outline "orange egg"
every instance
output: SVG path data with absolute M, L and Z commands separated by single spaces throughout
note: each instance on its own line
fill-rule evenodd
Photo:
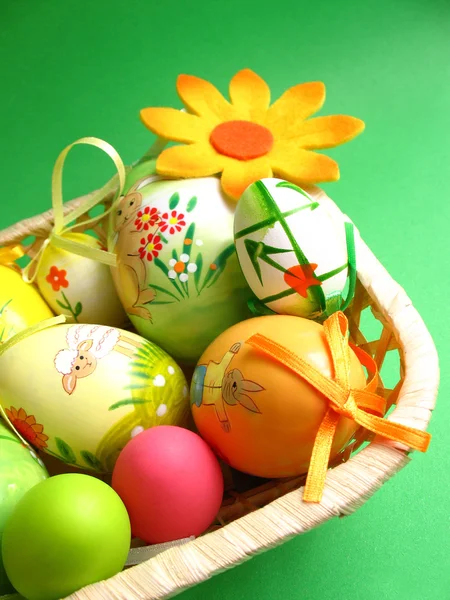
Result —
M 199 432 L 223 460 L 236 469 L 259 477 L 276 478 L 295 476 L 307 472 L 316 434 L 329 405 L 328 400 L 303 379 L 269 357 L 245 343 L 252 335 L 259 333 L 284 346 L 329 377 L 334 376 L 331 354 L 321 325 L 309 320 L 293 316 L 275 315 L 260 317 L 241 322 L 225 331 L 207 348 L 196 367 L 191 388 L 191 401 L 193 416 Z M 331 459 L 342 449 L 352 436 L 357 427 L 354 421 L 341 416 L 338 424 L 331 451 Z M 363 388 L 366 383 L 364 371 L 354 352 L 350 349 L 350 383 L 353 388 Z

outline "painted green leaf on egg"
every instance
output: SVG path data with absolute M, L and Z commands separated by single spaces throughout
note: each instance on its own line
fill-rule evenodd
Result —
M 180 199 L 178 192 L 175 192 L 171 197 L 169 201 L 169 208 L 172 210 L 176 208 L 179 203 Z
M 187 205 L 187 212 L 190 212 L 194 210 L 197 204 L 197 197 L 193 196 L 189 201 Z
M 200 252 L 197 256 L 195 263 L 197 267 L 197 269 L 194 274 L 194 281 L 197 292 L 198 293 L 200 293 L 200 282 L 203 266 L 203 257 L 201 253 Z
M 102 465 L 98 458 L 95 455 L 88 451 L 81 451 L 80 454 L 83 460 L 88 466 L 90 468 L 96 471 L 100 471 L 100 472 L 104 470 Z
M 64 441 L 60 438 L 56 437 L 55 441 L 58 451 L 61 456 L 63 461 L 71 464 L 75 464 L 77 463 L 75 454 L 71 447 Z
M 147 402 L 146 400 L 142 400 L 136 399 L 130 398 L 132 399 L 127 399 L 119 401 L 111 405 L 108 410 L 110 411 L 115 410 L 119 408 L 124 406 L 133 405 L 146 404 Z M 135 386 L 137 387 L 132 389 L 141 389 L 146 386 Z
M 195 230 L 195 223 L 191 223 L 186 233 L 183 248 L 183 253 L 187 254 L 190 257 L 192 249 L 192 242 L 194 238 Z
M 226 266 L 228 260 L 235 252 L 235 244 L 230 244 L 221 252 L 211 264 L 209 269 L 206 275 L 202 286 L 201 291 L 207 286 L 209 287 L 215 283 L 223 272 Z

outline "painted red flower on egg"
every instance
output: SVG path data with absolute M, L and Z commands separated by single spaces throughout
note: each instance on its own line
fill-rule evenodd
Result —
M 138 231 L 143 230 L 147 231 L 151 227 L 155 226 L 160 220 L 159 211 L 154 207 L 147 206 L 144 210 L 140 210 L 137 214 L 137 217 L 135 221 L 135 226 Z
M 185 217 L 183 213 L 179 213 L 175 210 L 173 210 L 169 213 L 167 212 L 162 215 L 161 219 L 162 223 L 160 227 L 161 232 L 164 232 L 168 230 L 168 234 L 173 234 L 181 231 L 184 226 L 186 226 Z
M 140 242 L 141 246 L 139 249 L 139 254 L 141 259 L 144 260 L 145 258 L 149 261 L 151 261 L 158 256 L 163 247 L 161 242 L 161 238 L 157 235 L 153 234 L 149 234 L 146 238 L 142 238 Z
M 297 265 L 290 268 L 284 273 L 284 279 L 286 283 L 290 287 L 303 297 L 307 298 L 309 287 L 320 285 L 323 283 L 315 276 L 314 272 L 318 265 L 316 264 L 305 264 L 303 265 Z
M 46 448 L 49 437 L 43 433 L 44 429 L 43 425 L 37 423 L 35 417 L 32 415 L 28 415 L 23 408 L 17 409 L 13 407 L 5 410 L 6 414 L 11 423 L 21 436 L 33 445 L 39 448 Z
M 52 266 L 48 275 L 47 274 L 46 280 L 52 287 L 54 291 L 59 292 L 61 287 L 66 288 L 70 285 L 66 278 L 67 273 L 66 270 L 59 270 L 56 266 Z

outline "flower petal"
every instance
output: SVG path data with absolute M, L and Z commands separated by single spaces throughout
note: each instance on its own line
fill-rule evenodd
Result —
M 365 126 L 363 121 L 354 117 L 342 115 L 335 115 L 313 118 L 303 122 L 299 133 L 296 139 L 302 147 L 307 149 L 324 148 L 330 148 L 349 141 L 355 137 L 364 130 Z
M 157 160 L 156 166 L 158 174 L 174 177 L 201 177 L 213 175 L 222 171 L 224 163 L 224 158 L 213 150 L 207 143 L 198 143 L 185 146 L 177 146 L 171 147 L 163 151 Z
M 240 118 L 243 118 L 260 123 L 264 121 L 268 109 L 270 104 L 270 89 L 263 79 L 250 69 L 245 69 L 240 71 L 232 78 L 229 88 L 229 92 L 232 103 L 239 110 Z
M 299 147 L 293 141 L 278 143 L 269 155 L 270 164 L 275 174 L 280 177 L 298 185 L 306 185 L 321 182 L 327 182 L 339 180 L 339 168 L 336 162 L 328 156 L 309 151 Z
M 256 181 L 263 178 L 272 177 L 272 170 L 268 159 L 269 155 L 248 161 L 240 161 L 228 159 L 223 172 L 221 180 L 222 187 L 225 192 L 234 199 L 238 200 L 247 187 Z
M 27 417 L 27 414 L 23 408 L 20 408 L 18 412 L 18 419 L 21 420 L 25 421 Z
M 303 120 L 309 117 L 321 108 L 325 100 L 325 85 L 321 82 L 310 82 L 296 85 L 290 88 L 269 108 L 265 122 L 265 125 L 278 137 L 288 138 L 297 136 L 297 127 L 302 124 Z
M 160 137 L 181 142 L 196 142 L 208 140 L 211 130 L 211 126 L 201 118 L 173 108 L 150 108 L 141 109 L 140 116 L 141 120 L 148 129 Z
M 190 75 L 180 75 L 177 80 L 177 90 L 180 97 L 187 108 L 194 114 L 209 120 L 214 126 L 221 122 L 234 119 L 238 117 L 235 109 L 222 95 L 213 84 L 203 79 Z

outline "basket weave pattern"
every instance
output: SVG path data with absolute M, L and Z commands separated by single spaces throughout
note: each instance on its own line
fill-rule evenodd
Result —
M 302 501 L 302 487 L 305 477 L 274 481 L 242 494 L 228 487 L 217 521 L 207 534 L 184 545 L 171 548 L 142 564 L 127 570 L 106 581 L 89 586 L 69 596 L 73 600 L 121 599 L 126 600 L 161 599 L 175 594 L 288 539 L 313 528 L 333 517 L 350 514 L 358 508 L 385 482 L 409 462 L 408 449 L 401 444 L 376 438 L 360 427 L 349 445 L 335 459 L 328 473 L 322 502 L 318 505 Z M 358 283 L 354 299 L 346 313 L 349 323 L 351 340 L 374 357 L 383 378 L 383 365 L 389 353 L 396 353 L 399 360 L 399 381 L 389 389 L 380 387 L 379 392 L 386 396 L 388 407 L 396 404 L 388 419 L 423 431 L 427 428 L 436 399 L 439 380 L 438 358 L 433 342 L 420 316 L 403 290 L 382 266 L 358 234 L 356 240 Z M 23 221 L 0 232 L 0 245 L 21 244 L 29 257 L 33 258 L 51 232 L 53 224 L 52 210 L 41 215 Z M 106 240 L 106 220 L 100 217 L 95 225 L 84 226 L 85 214 L 74 231 L 94 230 L 102 242 Z M 380 324 L 381 332 L 376 339 L 366 339 L 363 322 L 368 313 Z M 84 201 L 85 197 L 67 203 L 64 207 L 65 215 Z M 104 208 L 109 208 L 112 194 L 103 199 Z M 354 455 L 366 441 L 370 443 Z

